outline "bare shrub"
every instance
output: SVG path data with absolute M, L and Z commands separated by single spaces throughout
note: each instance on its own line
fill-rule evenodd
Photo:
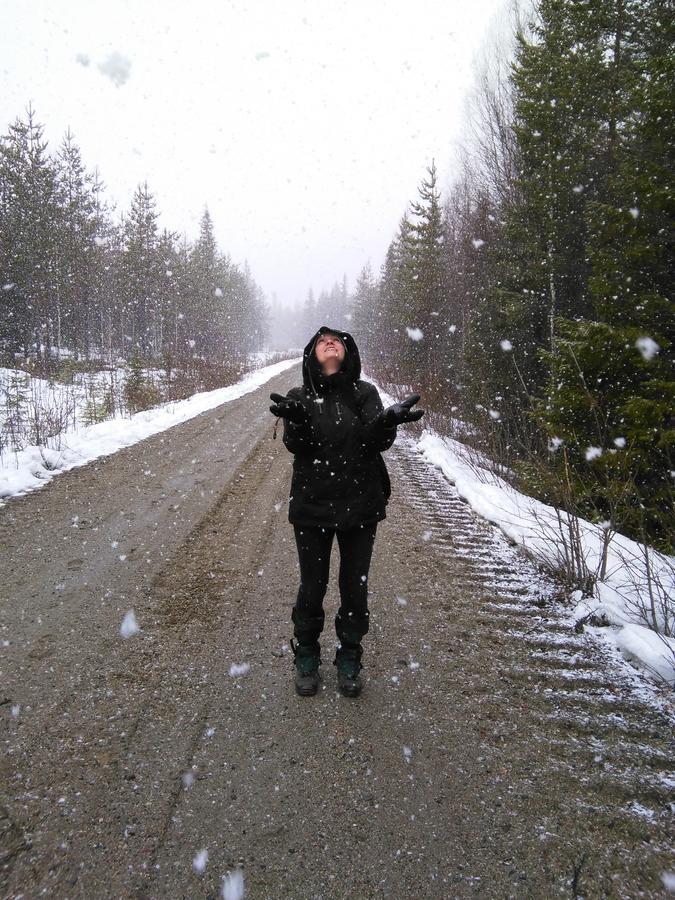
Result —
M 27 410 L 26 418 L 28 425 L 28 444 L 42 446 L 60 446 L 62 436 L 68 429 L 76 424 L 77 404 L 73 390 L 63 390 L 55 391 L 52 385 L 46 385 L 41 379 L 31 379 L 31 395 Z

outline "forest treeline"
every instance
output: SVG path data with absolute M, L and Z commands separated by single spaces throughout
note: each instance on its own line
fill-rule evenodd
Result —
M 353 294 L 352 327 L 359 335 L 372 370 L 384 383 L 404 383 L 421 393 L 428 410 L 483 449 L 532 494 L 667 550 L 673 550 L 674 409 L 672 272 L 674 71 L 672 6 L 662 0 L 540 0 L 530 20 L 518 24 L 513 52 L 494 53 L 480 80 L 473 111 L 473 135 L 464 155 L 462 174 L 442 199 L 433 163 L 401 221 L 378 276 L 366 265 Z
M 45 368 L 64 353 L 77 359 L 135 359 L 179 366 L 189 360 L 236 361 L 261 348 L 266 335 L 268 307 L 247 266 L 239 267 L 218 249 L 208 208 L 203 211 L 198 239 L 191 244 L 177 233 L 159 227 L 157 203 L 146 182 L 136 188 L 129 211 L 116 217 L 104 196 L 104 187 L 96 172 L 88 172 L 72 134 L 68 131 L 57 151 L 51 154 L 34 111 L 28 108 L 25 118 L 17 118 L 0 140 L 0 350 L 9 361 L 21 357 L 41 362 Z
M 539 0 L 515 29 L 513 46 L 494 50 L 479 80 L 460 175 L 442 197 L 433 162 L 400 222 L 379 273 L 366 266 L 349 296 L 345 280 L 305 304 L 298 333 L 312 333 L 317 319 L 355 332 L 371 372 L 385 384 L 404 384 L 422 394 L 429 421 L 477 446 L 522 488 L 544 500 L 666 550 L 673 551 L 674 409 L 672 269 L 673 247 L 673 167 L 674 25 L 670 0 Z M 52 155 L 31 109 L 0 139 L 0 353 L 43 358 L 50 347 L 83 357 L 164 359 L 167 369 L 183 360 L 241 358 L 264 343 L 269 312 L 251 275 L 218 250 L 208 210 L 194 244 L 159 226 L 156 202 L 146 183 L 137 188 L 129 211 L 115 219 L 98 176 L 87 171 L 70 133 Z

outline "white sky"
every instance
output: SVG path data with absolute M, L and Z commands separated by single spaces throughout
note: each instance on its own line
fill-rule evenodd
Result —
M 503 0 L 253 0 L 244 1 L 110 0 L 0 0 L 0 127 L 3 131 L 32 101 L 53 150 L 70 125 L 88 168 L 99 167 L 108 199 L 124 212 L 137 185 L 146 179 L 157 200 L 162 225 L 194 238 L 205 202 L 210 207 L 220 248 L 241 264 L 247 258 L 255 278 L 265 291 L 287 304 L 303 301 L 311 285 L 317 293 L 347 275 L 350 287 L 368 258 L 377 270 L 409 200 L 414 199 L 427 165 L 435 157 L 442 186 L 452 180 L 456 141 L 461 137 L 465 100 L 473 80 L 473 58 L 503 7 Z M 127 80 L 114 83 L 117 71 Z

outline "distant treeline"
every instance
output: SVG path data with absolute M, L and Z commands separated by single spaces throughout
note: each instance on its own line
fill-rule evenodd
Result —
M 156 202 L 146 182 L 137 188 L 129 211 L 116 221 L 105 199 L 98 173 L 87 172 L 72 134 L 67 133 L 56 153 L 50 154 L 33 110 L 29 108 L 25 119 L 17 119 L 0 140 L 0 352 L 40 359 L 66 350 L 79 357 L 136 357 L 146 359 L 207 357 L 215 362 L 240 358 L 263 345 L 267 326 L 266 303 L 248 268 L 240 268 L 218 250 L 208 209 L 202 216 L 199 238 L 192 244 L 174 232 L 159 229 Z
M 675 381 L 673 371 L 673 209 L 675 58 L 672 6 L 663 0 L 540 0 L 531 21 L 516 24 L 514 46 L 493 54 L 478 87 L 473 110 L 473 137 L 465 153 L 462 175 L 442 202 L 433 163 L 391 244 L 378 278 L 366 266 L 353 296 L 353 321 L 372 368 L 381 378 L 419 388 L 430 411 L 462 422 L 490 454 L 536 495 L 666 549 L 673 549 L 673 518 Z

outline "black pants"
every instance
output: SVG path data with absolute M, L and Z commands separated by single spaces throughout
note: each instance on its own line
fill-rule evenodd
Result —
M 367 581 L 377 526 L 376 521 L 347 531 L 319 527 L 294 526 L 300 569 L 301 582 L 292 615 L 295 636 L 299 645 L 299 652 L 304 655 L 319 655 L 319 639 L 324 623 L 323 602 L 328 584 L 331 550 L 336 533 L 340 552 L 339 587 L 341 603 L 335 620 L 336 631 L 340 644 L 338 655 L 346 653 L 358 661 L 362 655 L 361 639 L 368 632 L 369 616 L 367 597 Z

